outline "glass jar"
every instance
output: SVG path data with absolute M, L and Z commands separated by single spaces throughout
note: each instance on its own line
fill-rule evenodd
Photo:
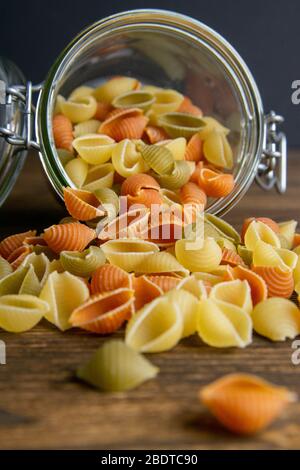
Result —
M 284 192 L 286 185 L 286 136 L 277 130 L 277 125 L 284 120 L 273 112 L 266 116 L 257 86 L 245 62 L 225 39 L 207 26 L 187 16 L 164 10 L 133 10 L 113 15 L 92 25 L 77 36 L 63 51 L 53 65 L 41 86 L 32 87 L 30 82 L 25 85 L 21 76 L 13 77 L 20 86 L 0 76 L 2 87 L 2 95 L 6 93 L 4 107 L 9 107 L 10 101 L 20 108 L 22 117 L 18 125 L 11 125 L 7 113 L 0 123 L 1 144 L 21 152 L 20 162 L 23 161 L 24 149 L 38 148 L 42 164 L 56 192 L 62 197 L 63 186 L 75 186 L 65 172 L 55 150 L 52 131 L 52 118 L 57 94 L 67 96 L 76 87 L 83 84 L 96 86 L 102 81 L 114 75 L 133 76 L 145 83 L 175 89 L 186 95 L 208 115 L 215 117 L 231 130 L 229 139 L 234 151 L 234 163 L 235 188 L 229 196 L 209 203 L 207 210 L 219 216 L 229 211 L 243 196 L 255 178 L 265 190 L 276 186 L 279 192 Z M 4 188 L 0 194 L 0 205 L 6 196 L 22 164 L 11 167 L 11 171 L 4 175 Z M 39 92 L 37 107 L 34 112 L 31 102 L 33 90 Z M 33 137 L 32 118 L 35 112 L 35 141 Z M 3 178 L 0 164 L 0 186 Z M 5 159 L 1 148 L 1 163 Z

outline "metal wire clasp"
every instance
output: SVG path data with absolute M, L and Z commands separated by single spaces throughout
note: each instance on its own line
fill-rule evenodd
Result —
M 17 134 L 14 130 L 10 129 L 9 124 L 5 127 L 0 127 L 0 137 L 3 137 L 8 143 L 21 149 L 29 149 L 33 148 L 39 150 L 39 145 L 33 138 L 34 133 L 33 130 L 33 115 L 35 111 L 35 108 L 32 103 L 32 94 L 41 90 L 43 84 L 40 84 L 33 86 L 30 81 L 25 85 L 19 85 L 8 87 L 3 91 L 4 97 L 5 105 L 7 106 L 11 105 L 13 101 L 18 101 L 22 103 L 23 110 L 24 128 L 23 135 Z
M 267 115 L 265 117 L 265 134 L 264 149 L 256 177 L 256 181 L 263 189 L 267 190 L 271 189 L 275 186 L 279 193 L 285 193 L 287 185 L 287 142 L 286 135 L 282 132 L 278 132 L 278 126 L 284 122 L 284 118 L 272 111 Z

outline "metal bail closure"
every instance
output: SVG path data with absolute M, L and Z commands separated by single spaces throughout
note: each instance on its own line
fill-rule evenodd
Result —
M 39 145 L 33 138 L 33 115 L 35 110 L 32 101 L 32 93 L 39 91 L 42 87 L 42 85 L 33 86 L 29 80 L 26 85 L 6 86 L 5 82 L 0 81 L 1 103 L 6 109 L 14 102 L 18 102 L 22 105 L 24 125 L 22 135 L 17 133 L 11 128 L 10 123 L 5 122 L 5 114 L 0 121 L 0 137 L 2 137 L 11 145 L 20 149 L 24 149 L 28 150 L 32 148 L 39 150 Z
M 275 186 L 278 192 L 282 194 L 286 191 L 287 183 L 287 142 L 286 135 L 282 132 L 278 132 L 278 126 L 284 122 L 284 118 L 272 111 L 267 115 L 265 117 L 265 127 L 264 150 L 258 167 L 258 171 L 256 176 L 256 180 L 260 187 L 266 190 L 272 189 Z

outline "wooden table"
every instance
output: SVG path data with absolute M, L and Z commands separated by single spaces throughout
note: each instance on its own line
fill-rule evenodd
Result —
M 150 381 L 130 393 L 110 394 L 100 393 L 74 380 L 73 371 L 94 352 L 104 339 L 75 330 L 62 333 L 45 323 L 24 334 L 16 335 L 0 332 L 0 338 L 7 344 L 7 365 L 0 365 L 0 449 L 67 448 L 96 449 L 181 449 L 257 449 L 300 448 L 300 404 L 291 405 L 281 419 L 257 437 L 241 438 L 232 435 L 223 430 L 198 402 L 197 393 L 201 386 L 226 373 L 243 371 L 257 374 L 276 383 L 287 386 L 300 394 L 300 368 L 291 364 L 291 341 L 281 344 L 274 344 L 256 336 L 252 345 L 244 350 L 219 350 L 205 346 L 196 336 L 185 340 L 171 352 L 151 356 L 151 360 L 161 369 L 158 379 Z M 64 215 L 64 209 L 54 197 L 42 172 L 36 155 L 31 155 L 26 164 L 25 169 L 8 201 L 0 211 L 1 236 L 34 227 L 42 228 L 58 221 Z M 280 221 L 292 218 L 299 219 L 299 162 L 300 152 L 290 152 L 289 167 L 289 188 L 285 196 L 279 196 L 273 191 L 266 193 L 254 185 L 239 205 L 227 216 L 227 220 L 239 226 L 242 219 L 248 216 L 270 216 Z

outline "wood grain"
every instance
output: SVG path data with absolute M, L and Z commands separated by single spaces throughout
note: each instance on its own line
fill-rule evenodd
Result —
M 185 340 L 171 352 L 151 356 L 151 360 L 162 369 L 158 378 L 129 393 L 113 394 L 102 394 L 74 380 L 74 371 L 104 340 L 96 336 L 77 331 L 61 333 L 44 322 L 33 330 L 24 334 L 16 335 L 0 332 L 0 338 L 7 344 L 7 365 L 0 365 L 0 449 L 70 448 L 96 449 L 250 449 L 300 449 L 300 404 L 292 405 L 274 425 L 259 435 L 251 438 L 239 438 L 224 431 L 198 402 L 197 395 L 201 386 L 226 373 L 240 371 L 257 374 L 276 383 L 287 386 L 300 394 L 300 368 L 291 364 L 291 341 L 281 344 L 274 344 L 256 336 L 253 345 L 244 350 L 219 350 L 207 347 L 196 337 Z M 64 215 L 64 209 L 54 197 L 42 172 L 36 155 L 32 154 L 28 160 L 24 171 L 11 196 L 0 212 L 1 222 L 1 236 L 32 227 L 41 228 L 56 222 Z M 238 206 L 225 219 L 240 227 L 242 219 L 248 216 L 269 216 L 281 220 L 292 218 L 299 219 L 299 151 L 290 153 L 289 174 L 289 188 L 285 196 L 279 196 L 274 192 L 266 193 L 254 185 Z

